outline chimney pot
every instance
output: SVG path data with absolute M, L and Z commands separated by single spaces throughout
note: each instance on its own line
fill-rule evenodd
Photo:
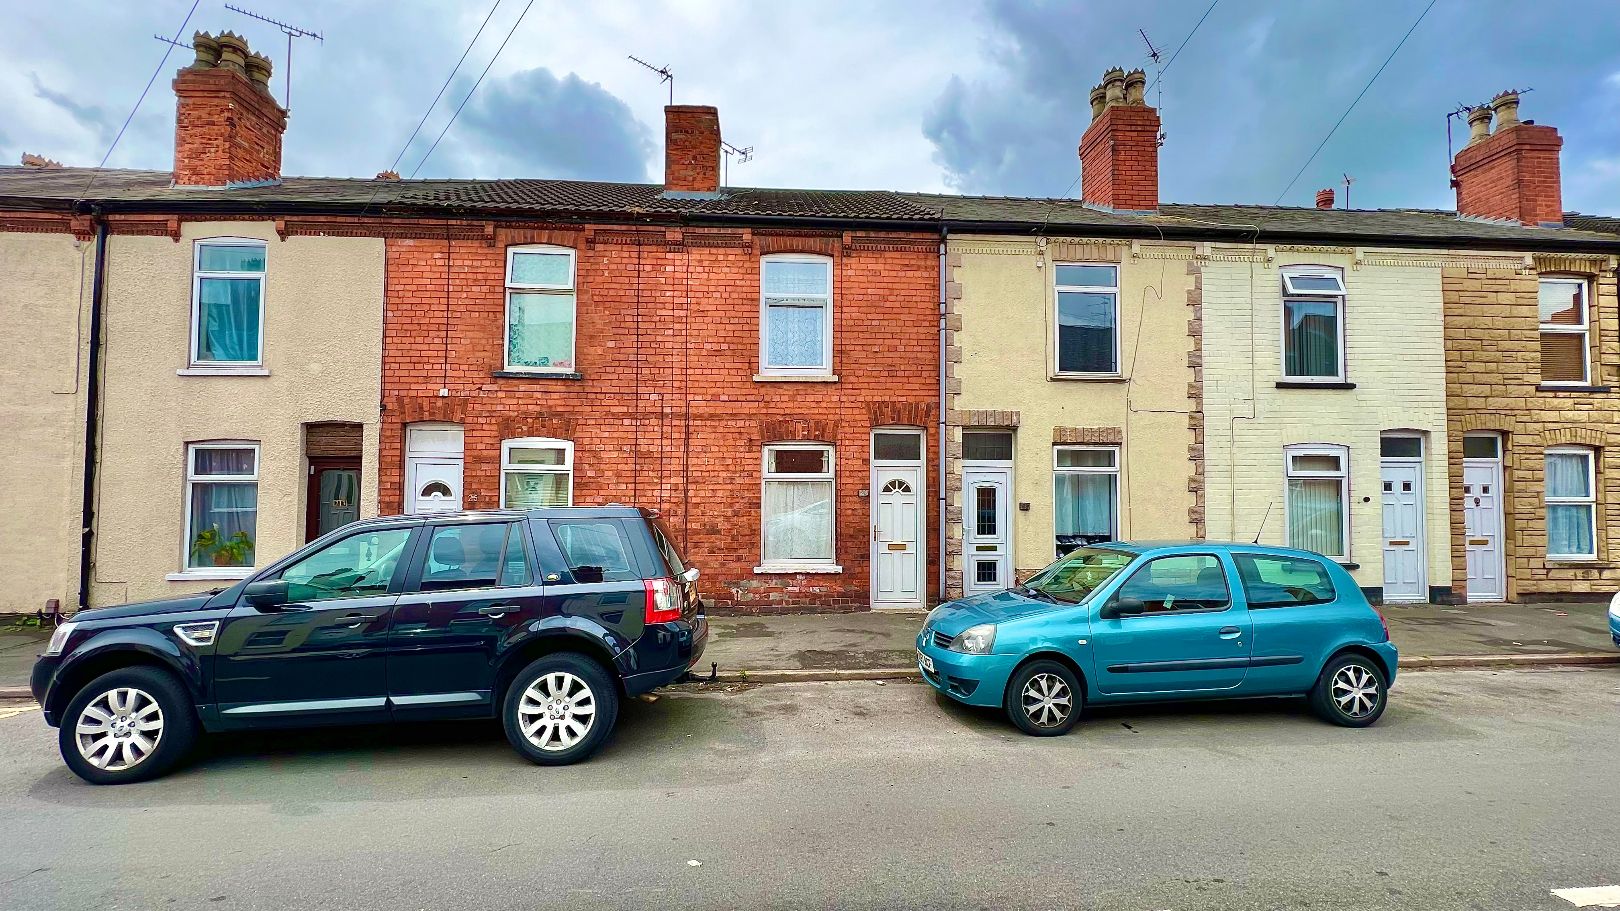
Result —
M 220 44 L 208 32 L 194 32 L 193 46 L 196 57 L 192 65 L 193 69 L 210 69 L 218 65 L 220 54 Z
M 1315 204 L 1317 209 L 1333 209 L 1335 202 L 1335 190 L 1332 188 L 1325 188 L 1317 191 L 1316 195 Z
M 268 57 L 257 53 L 251 53 L 246 57 L 245 64 L 246 74 L 258 87 L 268 93 L 270 78 L 272 74 L 272 64 Z
M 389 181 L 397 181 L 401 179 L 399 172 L 392 170 L 385 170 L 378 173 L 375 179 Z
M 221 34 L 217 40 L 219 48 L 218 67 L 244 72 L 247 55 L 249 51 L 247 42 L 242 37 L 227 31 Z
M 1123 68 L 1115 67 L 1105 72 L 1103 79 L 1103 84 L 1105 91 L 1106 106 L 1111 107 L 1123 104 L 1125 99 L 1125 80 Z
M 1516 90 L 1509 90 L 1500 93 L 1491 100 L 1490 107 L 1495 116 L 1497 132 L 1519 125 L 1518 110 L 1520 101 L 1519 94 Z
M 1091 90 L 1090 95 L 1091 117 L 1094 122 L 1103 112 L 1106 106 L 1106 91 L 1104 85 L 1098 84 Z
M 1144 70 L 1136 69 L 1125 75 L 1126 104 L 1135 106 L 1145 104 L 1145 96 L 1146 76 Z
M 1467 116 L 1470 133 L 1468 145 L 1473 146 L 1489 138 L 1493 112 L 1489 104 L 1482 104 L 1469 109 Z
M 666 162 L 664 183 L 666 192 L 715 193 L 720 189 L 721 134 L 717 110 L 714 106 L 672 105 L 665 107 L 666 127 Z

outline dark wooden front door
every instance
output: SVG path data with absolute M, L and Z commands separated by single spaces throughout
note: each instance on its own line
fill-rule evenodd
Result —
M 308 482 L 306 516 L 306 540 L 311 540 L 359 519 L 359 504 L 361 473 L 359 459 L 342 457 L 338 458 L 311 458 Z

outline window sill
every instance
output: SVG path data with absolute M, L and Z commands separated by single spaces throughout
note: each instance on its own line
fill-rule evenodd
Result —
M 1358 387 L 1356 383 L 1337 381 L 1327 381 L 1319 382 L 1313 381 L 1283 380 L 1275 382 L 1275 387 L 1279 389 L 1315 389 L 1338 390 L 1352 390 Z
M 1595 556 L 1550 556 L 1545 557 L 1547 564 L 1564 564 L 1590 567 L 1595 565 L 1602 566 L 1607 564 L 1601 561 Z
M 1537 385 L 1537 391 L 1548 392 L 1599 394 L 1610 393 L 1613 387 L 1608 386 L 1597 386 L 1577 384 L 1542 383 Z
M 186 581 L 207 581 L 240 580 L 248 577 L 255 571 L 253 567 L 242 567 L 240 568 L 201 568 L 182 572 L 170 573 L 165 576 L 165 581 L 181 582 Z
M 265 367 L 230 367 L 198 366 L 178 369 L 176 372 L 178 376 L 268 376 L 271 372 Z
M 554 380 L 567 380 L 576 381 L 585 379 L 581 373 L 570 371 L 560 372 L 497 370 L 492 372 L 492 377 L 503 379 Z
M 762 564 L 753 568 L 753 573 L 758 574 L 838 574 L 843 572 L 841 565 L 817 563 L 804 564 L 788 563 Z
M 1129 378 L 1119 374 L 1079 374 L 1058 373 L 1049 375 L 1049 381 L 1059 381 L 1068 382 L 1072 381 L 1102 383 L 1128 383 Z
M 757 374 L 752 377 L 755 382 L 797 382 L 820 383 L 836 383 L 840 381 L 840 377 L 835 374 L 827 374 L 823 375 L 813 374 L 798 375 L 792 374 Z

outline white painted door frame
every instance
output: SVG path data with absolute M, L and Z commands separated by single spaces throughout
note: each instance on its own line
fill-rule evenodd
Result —
M 1428 600 L 1424 464 L 1422 458 L 1382 458 L 1380 463 L 1382 496 L 1382 549 L 1384 564 L 1384 601 L 1394 603 L 1420 603 Z M 1403 557 L 1414 561 L 1416 576 L 1413 591 L 1391 591 L 1391 570 L 1398 567 Z M 1410 530 L 1402 526 L 1400 512 L 1404 509 L 1412 510 Z M 1390 515 L 1393 506 L 1396 515 Z M 1397 523 L 1392 527 L 1392 517 Z
M 872 529 L 869 558 L 870 586 L 870 604 L 873 609 L 919 610 L 926 607 L 927 593 L 926 440 L 925 431 L 915 428 L 873 428 L 872 436 L 897 434 L 916 435 L 918 459 L 880 460 L 875 456 L 875 439 L 870 439 L 872 456 L 868 489 L 869 518 Z M 912 517 L 910 522 L 903 518 L 908 511 Z

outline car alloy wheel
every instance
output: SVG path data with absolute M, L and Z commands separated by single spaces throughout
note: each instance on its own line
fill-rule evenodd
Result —
M 1378 681 L 1369 670 L 1357 664 L 1349 664 L 1336 671 L 1331 683 L 1331 696 L 1340 711 L 1352 719 L 1365 718 L 1375 710 L 1381 697 Z
M 1022 690 L 1021 701 L 1024 713 L 1032 723 L 1042 727 L 1054 727 L 1062 724 L 1068 717 L 1073 707 L 1072 693 L 1067 683 L 1055 674 L 1039 673 L 1030 678 Z
M 95 768 L 114 772 L 128 770 L 146 760 L 156 751 L 164 730 L 164 718 L 162 710 L 156 699 L 144 690 L 132 687 L 116 687 L 105 692 L 86 704 L 75 723 L 75 738 L 80 755 Z
M 524 691 L 518 707 L 519 720 L 523 734 L 535 747 L 548 752 L 557 752 L 573 748 L 587 736 L 595 722 L 597 700 L 589 685 L 579 677 L 567 672 L 552 672 L 539 677 Z

